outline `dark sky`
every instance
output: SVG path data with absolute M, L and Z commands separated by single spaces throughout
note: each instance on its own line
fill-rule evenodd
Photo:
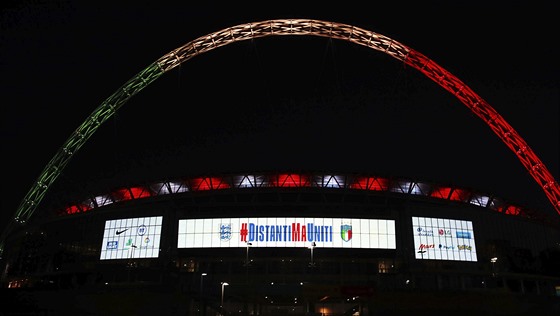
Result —
M 283 36 L 240 42 L 199 55 L 157 80 L 125 104 L 114 118 L 105 123 L 73 159 L 47 195 L 60 200 L 147 181 L 191 175 L 269 171 L 297 171 L 354 172 L 410 178 L 430 182 L 455 185 L 495 195 L 557 216 L 545 195 L 520 162 L 487 125 L 448 92 L 417 71 L 380 52 L 343 41 L 315 37 Z M 199 5 L 136 1 L 87 2 L 79 1 L 15 1 L 2 4 L 0 46 L 3 171 L 2 223 L 13 215 L 26 193 L 51 159 L 78 126 L 111 94 L 159 57 L 199 37 L 238 24 L 284 18 L 303 18 L 345 23 L 383 34 L 429 57 L 457 77 L 491 105 L 521 135 L 558 181 L 559 177 L 560 144 L 557 9 L 550 1 L 425 1 L 397 2 L 393 5 L 347 1 L 328 7 L 326 2 L 309 5 L 259 2 L 260 9 L 239 4 Z

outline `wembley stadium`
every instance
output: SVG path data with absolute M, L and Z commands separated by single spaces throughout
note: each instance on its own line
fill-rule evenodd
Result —
M 90 198 L 66 208 L 9 237 L 2 285 L 9 288 L 34 289 L 49 299 L 35 301 L 44 310 L 55 310 L 60 301 L 43 293 L 63 293 L 68 307 L 77 301 L 103 315 L 114 309 L 112 297 L 117 297 L 122 310 L 134 314 L 155 313 L 153 302 L 161 312 L 196 315 L 233 314 L 266 315 L 300 315 L 312 312 L 324 315 L 341 315 L 456 310 L 459 305 L 464 312 L 511 313 L 545 310 L 558 302 L 560 279 L 558 272 L 558 222 L 539 217 L 535 213 L 492 196 L 460 188 L 403 179 L 394 179 L 358 174 L 290 173 L 268 173 L 207 176 L 126 187 Z
M 69 161 L 99 127 L 133 96 L 168 71 L 196 55 L 233 42 L 273 35 L 310 35 L 340 39 L 381 51 L 415 68 L 454 95 L 495 132 L 526 168 L 558 211 L 560 191 L 555 179 L 518 134 L 483 100 L 450 73 L 413 49 L 374 32 L 347 25 L 323 21 L 294 19 L 266 21 L 236 26 L 194 40 L 162 57 L 135 76 L 96 109 L 58 151 L 29 191 L 1 240 L 2 294 L 6 299 L 4 314 L 183 315 L 416 315 L 450 312 L 456 315 L 518 315 L 560 312 L 560 219 L 489 193 L 467 188 L 415 179 L 336 171 L 281 171 L 203 174 L 128 184 L 71 200 L 54 209 L 38 208 L 40 202 Z

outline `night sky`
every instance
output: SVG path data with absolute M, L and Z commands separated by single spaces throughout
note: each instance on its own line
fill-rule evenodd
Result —
M 495 195 L 518 204 L 558 216 L 542 190 L 514 154 L 485 123 L 448 92 L 416 70 L 383 53 L 344 41 L 302 36 L 275 36 L 231 44 L 194 57 L 145 88 L 99 129 L 71 161 L 43 201 L 85 198 L 94 192 L 105 193 L 117 187 L 193 175 L 279 171 L 319 171 L 327 173 L 345 172 L 408 178 L 421 181 L 454 185 Z M 349 24 L 382 34 L 422 53 L 453 74 L 485 100 L 519 133 L 558 181 L 560 166 L 560 134 L 557 11 L 553 3 L 545 1 L 413 1 L 409 4 L 368 4 L 344 2 L 328 8 L 325 1 L 304 7 L 300 4 L 260 3 L 261 8 L 230 4 L 226 7 L 158 2 L 13 1 L 2 4 L 0 44 L 3 173 L 2 224 L 10 218 L 43 169 L 75 129 L 110 95 L 159 57 L 199 37 L 238 24 L 284 18 L 306 18 Z

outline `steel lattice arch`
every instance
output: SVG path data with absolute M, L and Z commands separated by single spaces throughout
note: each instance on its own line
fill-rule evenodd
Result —
M 453 95 L 488 125 L 491 129 L 517 157 L 544 192 L 556 210 L 560 215 L 560 186 L 547 168 L 518 133 L 485 101 L 460 80 L 439 65 L 422 54 L 384 35 L 351 25 L 320 20 L 302 19 L 279 19 L 236 25 L 195 39 L 159 58 L 128 81 L 96 108 L 92 113 L 71 135 L 48 163 L 19 206 L 12 221 L 3 233 L 2 243 L 13 224 L 25 224 L 32 215 L 53 183 L 63 171 L 74 154 L 83 146 L 102 124 L 110 118 L 133 96 L 164 74 L 192 58 L 209 51 L 235 42 L 271 36 L 294 36 L 298 35 L 323 37 L 346 41 L 367 47 L 384 53 L 416 69 Z

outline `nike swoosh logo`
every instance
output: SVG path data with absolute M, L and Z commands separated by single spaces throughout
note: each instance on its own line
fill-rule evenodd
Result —
M 127 228 L 125 229 L 120 231 L 118 230 L 116 231 L 116 235 L 119 235 L 123 233 L 129 229 Z

